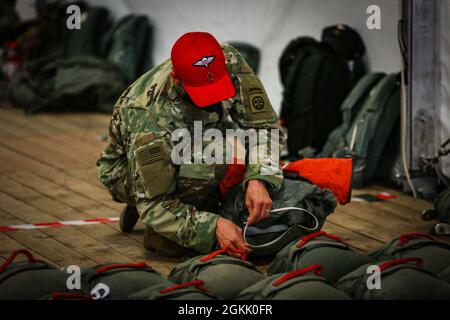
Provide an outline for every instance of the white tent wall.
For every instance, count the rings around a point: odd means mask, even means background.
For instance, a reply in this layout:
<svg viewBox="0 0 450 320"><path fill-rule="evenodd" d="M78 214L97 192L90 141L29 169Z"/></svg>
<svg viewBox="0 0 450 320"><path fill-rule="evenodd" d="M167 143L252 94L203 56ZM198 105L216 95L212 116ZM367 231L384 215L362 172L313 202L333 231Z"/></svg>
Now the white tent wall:
<svg viewBox="0 0 450 320"><path fill-rule="evenodd" d="M446 0L440 0L439 31L438 30L439 42L439 48L437 61L440 75L440 80L437 81L437 105L438 122L437 125L439 145L450 138L450 31L450 1ZM450 178L450 156L448 155L441 162L443 173Z"/></svg>
<svg viewBox="0 0 450 320"><path fill-rule="evenodd" d="M221 42L236 40L248 42L260 48L261 54L260 76L275 109L279 111L282 88L279 80L278 67L278 59L283 49L292 38L302 35L309 35L319 39L323 27L339 23L345 23L358 31L363 38L367 47L367 60L370 70L392 72L400 70L401 60L397 43L397 24L400 12L398 0L226 0L121 0L87 0L90 4L107 6L117 18L130 13L146 14L155 26L154 62L158 63L169 57L172 44L182 34L189 31L209 31ZM370 30L366 27L367 7L372 4L377 4L381 9L381 30Z"/></svg>

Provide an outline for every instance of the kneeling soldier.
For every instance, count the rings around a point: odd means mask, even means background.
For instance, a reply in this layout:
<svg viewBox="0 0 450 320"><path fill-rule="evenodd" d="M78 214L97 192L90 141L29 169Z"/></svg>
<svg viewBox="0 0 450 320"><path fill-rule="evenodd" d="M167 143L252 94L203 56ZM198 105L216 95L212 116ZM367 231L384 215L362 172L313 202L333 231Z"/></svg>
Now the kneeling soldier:
<svg viewBox="0 0 450 320"><path fill-rule="evenodd" d="M261 82L236 49L226 44L221 46L210 33L192 32L184 35L177 40L172 49L171 58L149 71L132 84L120 97L114 108L110 125L109 143L97 163L100 168L100 179L110 192L114 200L127 204L121 215L121 231L130 232L139 218L146 226L145 243L146 248L157 251L160 255L181 256L192 250L201 253L211 252L218 245L222 247L227 246L247 252L252 251L243 240L241 228L216 214L220 200L219 184L229 167L225 164L186 163L175 164L170 154L174 147L172 133L177 129L187 129L194 137L194 121L201 121L203 131L212 128L224 133L229 126L228 115L240 129L264 129L265 139L260 139L255 143L248 142L245 147L247 153L257 154L258 146L262 140L270 140L270 129L279 129L279 120L272 108ZM270 193L279 191L283 178L278 164L279 158L275 159L276 169L266 168L275 162L270 153L263 156L258 155L256 163L246 166L244 179L241 184L246 193L246 205L249 211L248 223L252 224L269 216L272 204ZM261 174L267 169L273 174Z"/></svg>

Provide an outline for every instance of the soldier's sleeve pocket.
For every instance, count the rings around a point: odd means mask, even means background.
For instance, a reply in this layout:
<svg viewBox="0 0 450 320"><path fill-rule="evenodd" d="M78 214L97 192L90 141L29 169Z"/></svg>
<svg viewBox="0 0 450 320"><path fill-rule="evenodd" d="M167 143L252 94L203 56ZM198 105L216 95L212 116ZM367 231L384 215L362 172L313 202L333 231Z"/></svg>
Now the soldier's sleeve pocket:
<svg viewBox="0 0 450 320"><path fill-rule="evenodd" d="M149 198L153 198L159 195L173 191L175 187L176 178L175 177L175 170L170 158L170 150L163 138L151 140L153 139L144 139L141 145L138 145L135 150L136 168L138 175L138 179L140 179L144 186L146 194Z"/></svg>

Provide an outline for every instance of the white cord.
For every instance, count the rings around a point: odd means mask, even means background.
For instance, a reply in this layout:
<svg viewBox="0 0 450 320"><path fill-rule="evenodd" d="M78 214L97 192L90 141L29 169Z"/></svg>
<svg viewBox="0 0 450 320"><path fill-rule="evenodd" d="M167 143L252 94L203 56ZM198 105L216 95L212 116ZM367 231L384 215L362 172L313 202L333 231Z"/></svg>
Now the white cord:
<svg viewBox="0 0 450 320"><path fill-rule="evenodd" d="M294 207L285 207L283 208L279 208L271 210L271 213L294 210L306 212L308 214L313 218L315 222L315 226L312 228L307 227L299 224L297 226L309 231L316 231L319 226L319 222L317 218L314 214L307 210L302 208ZM246 222L244 225L243 234L244 242L252 248L263 248L271 245L275 243L285 235L288 230L281 235L275 239L267 243L260 245L252 245L247 242L246 235L248 225Z"/></svg>
<svg viewBox="0 0 450 320"><path fill-rule="evenodd" d="M402 164L407 182L413 194L413 198L417 198L416 190L415 189L410 177L409 170L407 162L406 149L406 115L407 111L406 94L406 89L404 71L401 71L401 150Z"/></svg>

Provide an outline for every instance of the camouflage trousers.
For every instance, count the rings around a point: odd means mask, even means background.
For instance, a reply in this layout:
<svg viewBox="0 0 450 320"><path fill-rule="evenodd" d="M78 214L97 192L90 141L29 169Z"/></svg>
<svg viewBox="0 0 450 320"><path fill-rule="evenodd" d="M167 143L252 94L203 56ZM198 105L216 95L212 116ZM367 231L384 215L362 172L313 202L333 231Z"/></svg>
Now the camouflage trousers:
<svg viewBox="0 0 450 320"><path fill-rule="evenodd" d="M154 251L161 256L170 257L190 258L199 254L191 249L184 247L169 239L160 235L152 229L151 225L145 224L144 243L144 247L150 251ZM116 186L111 192L112 198L115 202L123 203L129 206L136 206L131 190L130 177L128 174ZM213 213L219 212L220 194L219 189L217 189L216 196L210 196L205 198L183 199L184 202L195 206L198 210L207 211Z"/></svg>

